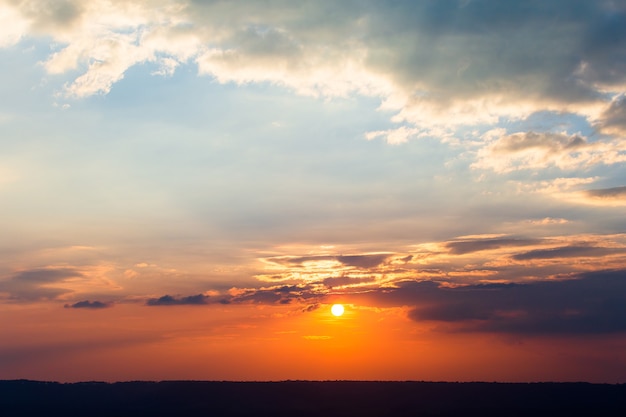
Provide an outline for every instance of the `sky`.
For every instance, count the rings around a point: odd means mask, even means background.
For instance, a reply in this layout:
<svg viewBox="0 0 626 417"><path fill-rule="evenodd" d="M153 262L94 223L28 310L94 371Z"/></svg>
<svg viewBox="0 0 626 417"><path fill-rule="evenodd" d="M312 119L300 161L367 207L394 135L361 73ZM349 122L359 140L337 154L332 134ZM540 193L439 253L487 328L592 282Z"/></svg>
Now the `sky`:
<svg viewBox="0 0 626 417"><path fill-rule="evenodd" d="M249 0L0 0L0 379L24 378L56 381L362 379L370 380L626 382L626 1L620 0L345 0ZM334 302L344 304L346 314L335 318L329 311Z"/></svg>

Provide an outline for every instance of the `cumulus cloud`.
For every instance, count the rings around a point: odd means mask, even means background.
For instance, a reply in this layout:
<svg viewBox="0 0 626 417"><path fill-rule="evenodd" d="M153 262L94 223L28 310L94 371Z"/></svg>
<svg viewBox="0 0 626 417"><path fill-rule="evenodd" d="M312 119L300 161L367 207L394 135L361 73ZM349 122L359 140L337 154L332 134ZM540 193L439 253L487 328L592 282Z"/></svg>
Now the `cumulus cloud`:
<svg viewBox="0 0 626 417"><path fill-rule="evenodd" d="M65 308L82 309L98 309L109 308L113 304L104 302L84 300L85 301L80 301L73 304L65 304L64 306Z"/></svg>
<svg viewBox="0 0 626 417"><path fill-rule="evenodd" d="M30 0L25 2L2 1L3 19L12 24L3 27L1 46L13 44L25 36L50 37L59 47L43 62L46 70L55 73L79 70L79 75L64 89L67 95L81 97L108 92L130 67L150 61L161 66L156 74L170 74L182 63L194 61L199 72L224 83L272 82L303 94L332 97L355 93L381 98L381 107L396 112L393 120L401 124L397 129L372 133L397 143L436 129L448 131L456 126L496 123L502 118L519 119L538 111L573 112L609 128L622 125L622 101L614 99L624 93L626 82L626 56L622 24L626 12L608 1L501 2L496 0L457 1L343 2L324 0L302 4L279 0L263 2L237 1L196 2L187 0L75 1ZM551 156L576 143L554 137L551 145L535 144Z"/></svg>
<svg viewBox="0 0 626 417"><path fill-rule="evenodd" d="M599 164L610 165L626 161L626 144L625 140L601 141L591 142L579 135L569 135L561 133L520 132L508 135L504 135L490 142L477 152L477 160L471 167L479 169L490 169L499 173L521 170L540 169L553 166L565 170L571 170L590 167Z"/></svg>

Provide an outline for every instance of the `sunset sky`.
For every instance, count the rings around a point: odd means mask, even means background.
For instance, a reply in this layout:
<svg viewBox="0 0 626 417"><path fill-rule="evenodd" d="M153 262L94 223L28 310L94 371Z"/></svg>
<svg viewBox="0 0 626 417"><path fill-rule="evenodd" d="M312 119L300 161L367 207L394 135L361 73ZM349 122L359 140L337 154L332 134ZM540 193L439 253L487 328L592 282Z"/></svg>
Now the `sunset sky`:
<svg viewBox="0 0 626 417"><path fill-rule="evenodd" d="M59 381L165 379L238 380L330 379L485 381L555 381L626 382L626 1L622 0L309 0L0 0L0 379L22 378ZM330 315L334 302L346 306L343 317Z"/></svg>

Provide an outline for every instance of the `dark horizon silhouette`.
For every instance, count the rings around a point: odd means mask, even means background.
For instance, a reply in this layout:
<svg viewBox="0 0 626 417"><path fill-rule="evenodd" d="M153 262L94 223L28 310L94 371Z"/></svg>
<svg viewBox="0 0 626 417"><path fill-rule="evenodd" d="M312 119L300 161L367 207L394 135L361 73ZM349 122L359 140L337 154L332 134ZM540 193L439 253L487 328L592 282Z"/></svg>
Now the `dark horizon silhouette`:
<svg viewBox="0 0 626 417"><path fill-rule="evenodd" d="M101 382L62 383L27 380L1 380L0 385L0 410L4 417L53 416L118 416L326 416L519 416L626 416L626 384L556 383L438 382L412 381L287 381L265 382L199 381L162 381L158 382L138 381L109 383Z"/></svg>

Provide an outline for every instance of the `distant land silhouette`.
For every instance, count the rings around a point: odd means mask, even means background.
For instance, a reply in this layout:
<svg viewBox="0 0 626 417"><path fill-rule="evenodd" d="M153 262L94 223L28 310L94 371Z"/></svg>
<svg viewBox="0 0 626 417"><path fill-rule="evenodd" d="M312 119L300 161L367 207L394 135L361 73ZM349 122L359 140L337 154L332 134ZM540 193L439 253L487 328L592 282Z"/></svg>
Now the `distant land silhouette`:
<svg viewBox="0 0 626 417"><path fill-rule="evenodd" d="M113 417L162 416L201 417L216 416L330 417L433 416L491 416L495 417L518 416L609 416L626 417L626 384L554 383L489 383L479 382L457 383L435 382L297 381L267 382L216 382L194 381L134 382L103 383L99 382L64 383L22 380L0 380L0 414L4 417L57 416Z"/></svg>

